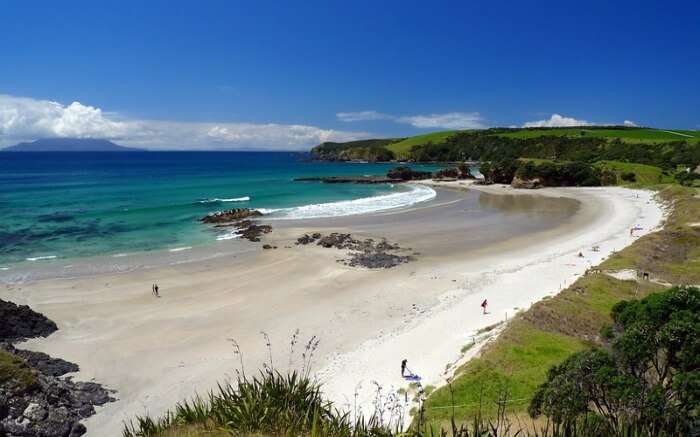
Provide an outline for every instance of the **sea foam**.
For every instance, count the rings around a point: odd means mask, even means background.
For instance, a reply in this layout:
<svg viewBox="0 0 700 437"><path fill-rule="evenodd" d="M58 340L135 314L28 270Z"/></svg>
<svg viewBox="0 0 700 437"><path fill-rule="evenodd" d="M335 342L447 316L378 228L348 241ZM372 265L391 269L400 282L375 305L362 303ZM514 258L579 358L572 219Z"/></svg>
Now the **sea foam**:
<svg viewBox="0 0 700 437"><path fill-rule="evenodd" d="M58 257L55 255L49 255L47 256L29 257L25 259L28 261L34 261L45 260L54 259Z"/></svg>
<svg viewBox="0 0 700 437"><path fill-rule="evenodd" d="M436 196L436 192L431 188L423 185L406 185L410 190L352 200L306 205L297 207L276 209L259 209L262 213L268 215L268 219L300 219L334 217L369 213L409 206L432 199Z"/></svg>
<svg viewBox="0 0 700 437"><path fill-rule="evenodd" d="M216 203L237 202L245 202L250 201L250 196L242 196L244 197L230 198L218 198L204 199L197 202L201 203Z"/></svg>

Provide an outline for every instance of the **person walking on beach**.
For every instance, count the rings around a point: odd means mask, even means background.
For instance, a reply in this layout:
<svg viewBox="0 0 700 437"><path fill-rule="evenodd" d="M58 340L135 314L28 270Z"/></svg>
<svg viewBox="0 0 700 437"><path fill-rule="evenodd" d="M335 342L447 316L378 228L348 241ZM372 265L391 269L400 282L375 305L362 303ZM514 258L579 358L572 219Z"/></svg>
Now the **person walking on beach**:
<svg viewBox="0 0 700 437"><path fill-rule="evenodd" d="M485 300L481 303L481 306L483 310L483 314L487 314L487 299L483 299Z"/></svg>
<svg viewBox="0 0 700 437"><path fill-rule="evenodd" d="M401 376L403 377L407 376L405 374L407 367L407 359L403 359L401 362Z"/></svg>
<svg viewBox="0 0 700 437"><path fill-rule="evenodd" d="M154 284L154 293L156 297L160 297L159 294L159 288L157 284Z"/></svg>
<svg viewBox="0 0 700 437"><path fill-rule="evenodd" d="M156 296L154 295L156 295L155 288L155 284L152 284L152 295Z"/></svg>

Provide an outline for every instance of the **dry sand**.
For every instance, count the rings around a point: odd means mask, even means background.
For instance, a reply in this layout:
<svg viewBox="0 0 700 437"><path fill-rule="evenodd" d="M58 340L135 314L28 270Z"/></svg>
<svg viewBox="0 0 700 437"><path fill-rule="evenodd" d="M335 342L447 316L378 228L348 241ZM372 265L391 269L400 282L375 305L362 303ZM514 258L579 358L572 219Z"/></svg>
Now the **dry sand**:
<svg viewBox="0 0 700 437"><path fill-rule="evenodd" d="M313 363L328 396L340 406L354 409L355 400L365 414L372 414L376 381L387 395L409 384L399 376L400 359L407 358L411 369L422 376L424 384L438 384L446 377L445 365L464 359L459 351L480 328L502 320L572 282L578 274L661 224L662 210L649 192L619 188L545 189L527 193L496 185L463 192L467 187L455 183L443 183L451 190L439 189L437 199L398 211L333 219L275 222L275 230L266 241L280 248L128 273L69 279L56 279L4 286L0 297L31 306L58 323L60 330L48 338L31 340L21 345L78 363L82 369L75 378L93 379L116 391L118 401L99 408L98 413L86 421L89 436L119 436L124 421L138 414L161 414L180 400L215 387L216 382L232 376L239 363L229 340L234 337L241 347L247 372L257 369L268 354L261 330L271 338L274 366L285 370L290 364L290 337L297 328L302 333L290 366L301 366L303 344L312 334L321 338ZM420 254L415 261L390 270L372 271L347 267L335 261L345 256L340 250L292 244L304 232L348 231L359 237L385 237ZM151 296L151 283L159 282L162 298ZM482 316L479 302L489 300L489 314ZM631 236L629 230L637 224L641 229Z"/></svg>

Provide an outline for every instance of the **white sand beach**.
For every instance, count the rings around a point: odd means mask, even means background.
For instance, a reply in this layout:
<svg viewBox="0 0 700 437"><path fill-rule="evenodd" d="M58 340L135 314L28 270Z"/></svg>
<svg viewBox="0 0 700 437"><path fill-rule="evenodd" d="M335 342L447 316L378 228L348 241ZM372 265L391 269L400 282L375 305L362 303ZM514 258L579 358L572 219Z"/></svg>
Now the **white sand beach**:
<svg viewBox="0 0 700 437"><path fill-rule="evenodd" d="M544 189L528 192L500 186L464 186L457 183L443 183L435 199L409 208L372 215L316 220L278 222L264 242L278 246L277 250L265 250L125 273L4 285L0 297L28 305L55 321L60 330L46 339L34 339L19 345L76 362L82 369L74 378L96 381L116 391L117 402L107 404L85 422L90 436L119 436L124 422L137 414L161 414L181 400L214 388L217 382L234 375L238 361L229 339L234 338L241 346L247 373L259 368L268 353L261 331L270 335L274 366L284 370L290 366L289 339L298 328L301 333L292 367L300 366L303 343L314 334L320 339L313 366L327 396L344 408L354 408L355 400L364 414L372 414L377 382L386 395L408 385L400 376L400 359L407 358L411 370L421 375L423 384L439 385L446 378L446 365L468 358L460 355L460 349L471 340L477 330L510 317L544 297L555 294L591 266L662 224L663 210L651 192L614 187ZM392 269L377 271L348 267L336 261L346 255L337 249L293 245L296 238L306 232L347 231L358 237L386 238L418 253L416 260ZM500 207L501 226L472 219L471 213L481 208L485 217ZM157 281L162 297L152 297L150 286ZM488 314L484 315L479 303L488 298Z"/></svg>

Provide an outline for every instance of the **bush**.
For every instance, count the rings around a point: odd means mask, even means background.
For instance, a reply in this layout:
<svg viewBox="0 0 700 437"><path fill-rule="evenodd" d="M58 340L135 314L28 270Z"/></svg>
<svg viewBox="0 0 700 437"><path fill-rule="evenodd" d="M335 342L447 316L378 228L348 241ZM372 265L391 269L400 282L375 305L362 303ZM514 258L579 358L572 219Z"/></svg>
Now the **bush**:
<svg viewBox="0 0 700 437"><path fill-rule="evenodd" d="M630 182L636 182L636 174L633 172L625 172L621 174L621 178L623 181Z"/></svg>
<svg viewBox="0 0 700 437"><path fill-rule="evenodd" d="M573 428L583 416L598 416L607 428L606 434L622 435L626 428L634 428L635 433L643 435L685 435L700 425L700 289L691 287L674 287L665 292L652 294L640 301L623 301L614 306L612 312L613 326L605 329L602 336L608 340L607 348L596 348L574 354L560 365L551 368L546 381L538 389L529 407L529 413L534 417L544 415L565 429Z"/></svg>

